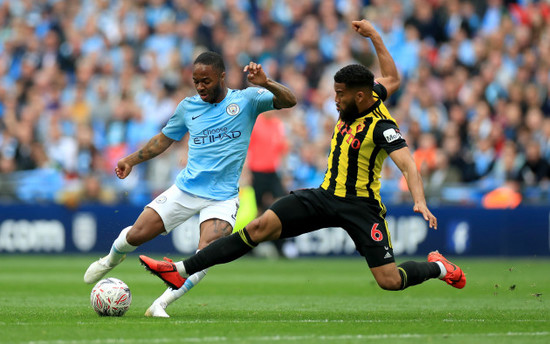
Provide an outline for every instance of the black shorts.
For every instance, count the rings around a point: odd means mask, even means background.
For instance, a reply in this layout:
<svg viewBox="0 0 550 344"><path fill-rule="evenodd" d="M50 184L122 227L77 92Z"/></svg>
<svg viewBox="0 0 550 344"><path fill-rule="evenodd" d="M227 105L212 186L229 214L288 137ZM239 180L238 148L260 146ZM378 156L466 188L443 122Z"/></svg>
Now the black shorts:
<svg viewBox="0 0 550 344"><path fill-rule="evenodd" d="M381 266L395 261L390 236L384 216L384 212L377 201L363 198L344 198L335 196L322 188L292 191L290 195L284 197L273 204L270 209L276 213L282 224L281 238L295 237L319 229L329 227L341 227L350 235L356 246L357 251L364 256L370 268Z"/></svg>

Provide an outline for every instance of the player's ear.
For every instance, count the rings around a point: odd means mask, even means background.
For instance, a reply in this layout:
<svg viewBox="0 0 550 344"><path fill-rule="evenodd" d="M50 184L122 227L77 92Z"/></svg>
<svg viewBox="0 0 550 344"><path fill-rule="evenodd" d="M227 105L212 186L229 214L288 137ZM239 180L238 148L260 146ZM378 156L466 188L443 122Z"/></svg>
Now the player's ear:
<svg viewBox="0 0 550 344"><path fill-rule="evenodd" d="M359 104L365 99L365 92L362 90L357 90L355 94L355 101L358 105Z"/></svg>
<svg viewBox="0 0 550 344"><path fill-rule="evenodd" d="M225 71L223 72L221 72L219 76L220 81L224 81L226 73Z"/></svg>

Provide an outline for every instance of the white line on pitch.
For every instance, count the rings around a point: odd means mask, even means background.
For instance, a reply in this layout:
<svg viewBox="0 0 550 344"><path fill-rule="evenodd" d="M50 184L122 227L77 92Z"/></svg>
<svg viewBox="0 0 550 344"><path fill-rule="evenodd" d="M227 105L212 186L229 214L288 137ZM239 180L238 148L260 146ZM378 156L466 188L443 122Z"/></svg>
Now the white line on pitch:
<svg viewBox="0 0 550 344"><path fill-rule="evenodd" d="M282 341L286 342L290 341L315 340L325 341L358 340L397 339L416 338L435 337L442 336L438 334L374 334L372 335L313 335L291 336L280 335L274 336L229 337L186 337L185 342L201 343L204 342L217 342L238 341L236 342L249 341L259 342L266 341ZM107 339L103 340L99 339L91 340L46 340L23 342L19 344L75 344L88 343L92 344L129 343L148 343L157 344L173 342L175 338L153 338L123 339ZM550 332L507 332L505 333L472 333L448 334L447 337L459 337L474 336L478 337L482 336L491 337L521 337L544 336L549 336Z"/></svg>
<svg viewBox="0 0 550 344"><path fill-rule="evenodd" d="M237 319L229 320L175 320L161 319L172 324L196 324L239 323L320 323L384 323L388 320L372 319L357 319L353 320L345 319L309 319L287 320L283 319L275 320L241 320ZM442 319L443 322L476 322L499 323L548 323L550 321L545 319L513 319L509 320L489 319ZM11 325L26 326L53 325L58 324L65 324L68 322L62 321L57 322L13 322L15 323L0 322L0 326L13 326ZM420 322L423 320L417 319L401 319L399 320L391 320L392 323L407 323ZM135 324L155 324L154 320L147 320L131 320ZM98 322L90 321L86 322L77 320L76 325L96 325Z"/></svg>

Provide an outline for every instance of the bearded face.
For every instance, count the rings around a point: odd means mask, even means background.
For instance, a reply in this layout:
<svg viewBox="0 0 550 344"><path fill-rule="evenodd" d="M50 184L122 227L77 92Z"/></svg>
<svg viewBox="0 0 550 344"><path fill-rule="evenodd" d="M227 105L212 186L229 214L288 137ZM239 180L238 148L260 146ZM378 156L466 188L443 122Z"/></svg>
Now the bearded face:
<svg viewBox="0 0 550 344"><path fill-rule="evenodd" d="M355 100L356 90L351 89L346 87L346 85L342 83L335 83L334 86L336 94L335 99L336 107L340 115L340 119L347 122L351 122L355 119L359 112L358 107Z"/></svg>
<svg viewBox="0 0 550 344"><path fill-rule="evenodd" d="M355 102L353 101L351 102L340 109L340 117L343 121L348 122L350 122L354 120L357 116L359 112L359 110Z"/></svg>

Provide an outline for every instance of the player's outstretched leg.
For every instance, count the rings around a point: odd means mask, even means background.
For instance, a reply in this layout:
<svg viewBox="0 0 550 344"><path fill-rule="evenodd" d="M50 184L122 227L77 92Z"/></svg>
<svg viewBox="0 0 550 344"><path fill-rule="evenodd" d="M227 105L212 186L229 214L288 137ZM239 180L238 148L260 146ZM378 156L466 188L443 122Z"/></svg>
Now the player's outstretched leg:
<svg viewBox="0 0 550 344"><path fill-rule="evenodd" d="M252 250L258 244L252 241L245 228L226 237L217 239L202 250L186 260L175 263L166 257L164 261L157 261L141 254L140 260L146 269L160 278L170 287L174 289L179 289L185 282L188 276L214 265L226 263L234 260L244 255Z"/></svg>
<svg viewBox="0 0 550 344"><path fill-rule="evenodd" d="M185 284L186 278L182 277L178 271L175 263L171 259L164 257L164 261L158 261L148 257L144 255L140 255L139 259L142 265L149 271L153 274L157 276L164 281L167 286L173 289L179 289Z"/></svg>
<svg viewBox="0 0 550 344"><path fill-rule="evenodd" d="M444 266L445 270L444 272L443 269L440 278L448 284L456 288L460 289L464 288L466 282L466 278L461 268L447 260L445 257L436 250L429 253L427 258L428 262L439 262Z"/></svg>
<svg viewBox="0 0 550 344"><path fill-rule="evenodd" d="M126 240L126 236L131 227L129 226L122 230L118 237L114 242L108 255L92 263L88 268L84 276L84 282L90 284L95 283L105 276L110 271L124 260L127 254L133 251L138 247L129 244Z"/></svg>
<svg viewBox="0 0 550 344"><path fill-rule="evenodd" d="M182 287L176 290L169 288L158 298L152 304L145 313L145 316L152 317L161 317L168 318L169 316L166 311L166 308L172 303L184 295L204 278L208 270L209 269L205 269L194 274L188 277Z"/></svg>

